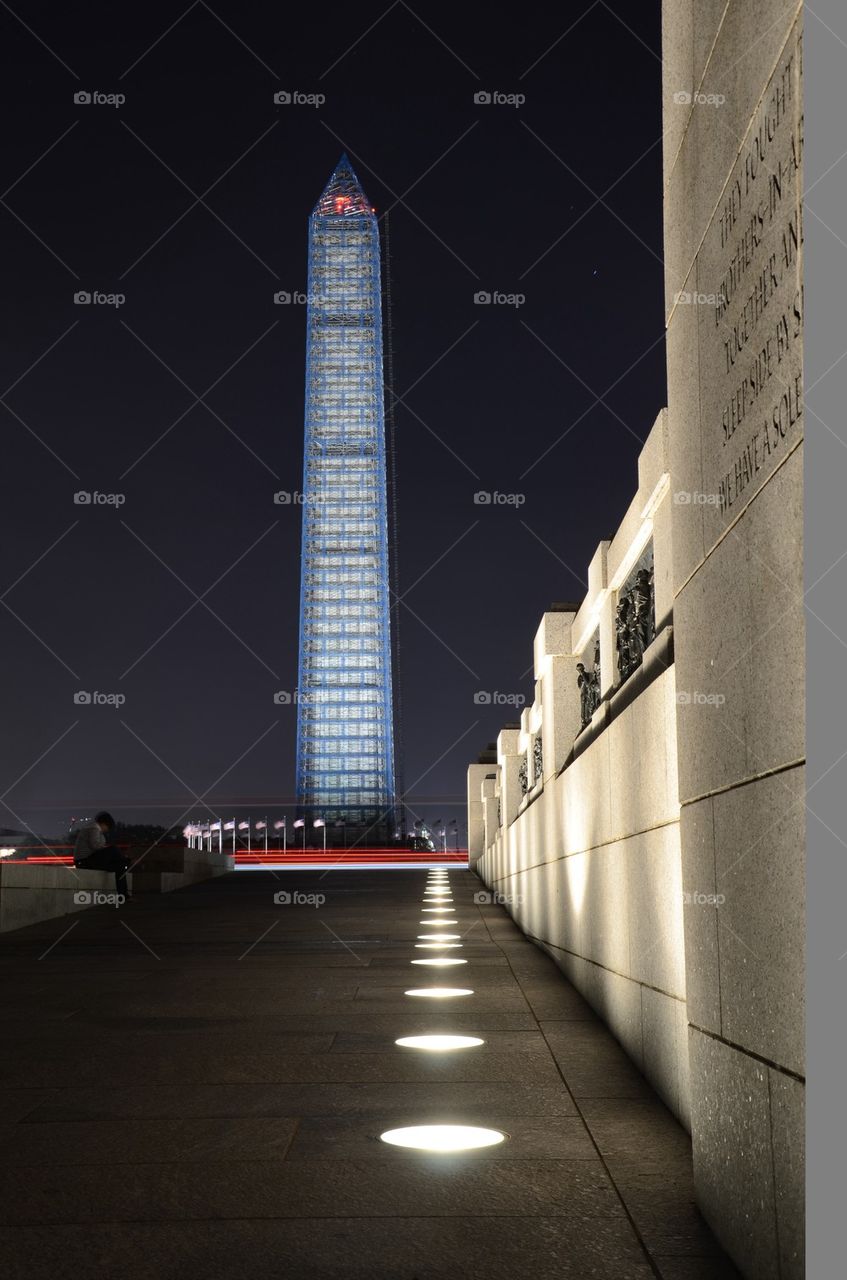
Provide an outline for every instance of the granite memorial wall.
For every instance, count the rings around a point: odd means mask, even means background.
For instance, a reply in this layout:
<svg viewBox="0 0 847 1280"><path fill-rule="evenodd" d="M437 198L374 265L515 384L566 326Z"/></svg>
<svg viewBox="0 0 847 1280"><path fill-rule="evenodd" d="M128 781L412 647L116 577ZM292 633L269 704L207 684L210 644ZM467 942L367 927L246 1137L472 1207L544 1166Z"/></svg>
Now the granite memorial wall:
<svg viewBox="0 0 847 1280"><path fill-rule="evenodd" d="M673 608L678 689L713 694L713 702L679 704L677 725L690 1065L695 1176L700 1207L746 1276L790 1278L803 1275L804 644L802 566L802 245L802 6L775 1L664 0L665 240L669 440L672 486L690 499L673 505Z"/></svg>
<svg viewBox="0 0 847 1280"><path fill-rule="evenodd" d="M640 454L638 493L613 540L600 544L589 568L586 601L545 613L535 641L536 700L468 773L469 849L478 873L527 933L547 950L596 1009L691 1134L698 1204L743 1274L754 1280L796 1280L803 1275L805 738L802 519L803 163L802 6L780 0L663 0L664 228L668 403Z"/></svg>

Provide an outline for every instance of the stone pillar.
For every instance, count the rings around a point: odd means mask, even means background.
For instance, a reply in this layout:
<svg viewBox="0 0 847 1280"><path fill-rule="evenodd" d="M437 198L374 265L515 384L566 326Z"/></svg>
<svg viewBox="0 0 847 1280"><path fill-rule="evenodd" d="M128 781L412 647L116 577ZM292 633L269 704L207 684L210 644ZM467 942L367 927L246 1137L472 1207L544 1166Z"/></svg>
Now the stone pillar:
<svg viewBox="0 0 847 1280"><path fill-rule="evenodd" d="M544 778L545 782L559 773L566 760L581 726L581 709L580 694L577 684L576 657L572 655L554 655L548 658L548 665L544 680L543 722L544 726Z"/></svg>
<svg viewBox="0 0 847 1280"><path fill-rule="evenodd" d="M490 764L477 764L469 765L467 777L468 848L469 865L472 865L484 853L484 819L482 799L482 784L485 777L491 770Z"/></svg>
<svg viewBox="0 0 847 1280"><path fill-rule="evenodd" d="M518 776L520 757L519 751L520 737L520 728L504 728L497 738L497 755L499 770L501 813L501 824L504 828L510 825L516 817L521 798L521 790Z"/></svg>
<svg viewBox="0 0 847 1280"><path fill-rule="evenodd" d="M481 789L484 827L484 844L486 853L491 847L499 829L498 817L499 799L496 794L497 786L497 774L489 771L483 780Z"/></svg>
<svg viewBox="0 0 847 1280"><path fill-rule="evenodd" d="M804 744L802 530L802 161L803 139L801 7L793 0L663 0L666 317L679 780L695 1179L700 1208L745 1276L797 1280L803 1275L803 996Z"/></svg>
<svg viewBox="0 0 847 1280"><path fill-rule="evenodd" d="M672 547L672 501L669 471L669 431L668 412L665 408L658 416L639 457L639 493L647 498L641 515L652 522L652 541L654 557L654 598L655 626L657 634L671 621L674 591Z"/></svg>
<svg viewBox="0 0 847 1280"><path fill-rule="evenodd" d="M534 669L536 684L536 698L541 708L541 726L543 749L543 779L545 783L559 772L564 764L580 726L579 695L576 685L576 672L572 646L572 625L577 611L575 607L558 609L544 614L534 640Z"/></svg>
<svg viewBox="0 0 847 1280"><path fill-rule="evenodd" d="M606 540L599 544L589 565L588 578L588 598L593 601L601 600L598 628L600 636L601 656L601 697L607 697L617 678L614 620L614 601L607 595L608 581L608 569L607 560L610 541Z"/></svg>
<svg viewBox="0 0 847 1280"><path fill-rule="evenodd" d="M527 765L527 780L531 785L531 725L532 707L526 707L521 711L519 738L519 750ZM524 800L524 794L520 795L520 801Z"/></svg>

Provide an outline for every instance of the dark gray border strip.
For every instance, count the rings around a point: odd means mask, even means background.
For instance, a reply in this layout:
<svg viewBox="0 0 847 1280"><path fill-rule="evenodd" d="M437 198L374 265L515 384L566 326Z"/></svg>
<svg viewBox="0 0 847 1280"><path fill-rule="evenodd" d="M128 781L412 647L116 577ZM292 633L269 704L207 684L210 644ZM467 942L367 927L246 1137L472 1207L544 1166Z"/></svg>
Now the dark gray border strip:
<svg viewBox="0 0 847 1280"><path fill-rule="evenodd" d="M835 564L847 547L847 358L834 365L847 346L844 306L847 289L847 159L842 159L847 99L847 14L843 0L816 0L805 10L806 189L809 193L805 214L805 385L809 388L806 417L806 554L809 776L817 818L807 814L808 857L808 1062L809 1088L807 1189L808 1275L814 1280L843 1274L847 1223L843 1205L847 1178L847 1107L844 1100L847 1026L847 855L840 841L847 841L847 760L839 760L847 745L847 559Z"/></svg>

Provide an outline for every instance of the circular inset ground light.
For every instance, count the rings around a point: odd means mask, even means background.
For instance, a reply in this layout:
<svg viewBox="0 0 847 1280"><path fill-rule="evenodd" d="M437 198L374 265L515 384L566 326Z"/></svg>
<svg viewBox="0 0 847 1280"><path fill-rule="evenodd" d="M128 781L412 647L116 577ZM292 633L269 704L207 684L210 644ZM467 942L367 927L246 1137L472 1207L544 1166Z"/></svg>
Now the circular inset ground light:
<svg viewBox="0 0 847 1280"><path fill-rule="evenodd" d="M433 920L422 920L418 922L422 926L431 927L456 926L459 922L455 919L446 919L440 918Z"/></svg>
<svg viewBox="0 0 847 1280"><path fill-rule="evenodd" d="M395 1044L401 1047L417 1049L432 1052L442 1052L474 1047L484 1044L484 1040L477 1037L449 1034L426 1034L399 1038L395 1040Z"/></svg>
<svg viewBox="0 0 847 1280"><path fill-rule="evenodd" d="M452 942L423 942L415 944L416 949L448 950L453 949L460 949L463 944Z"/></svg>
<svg viewBox="0 0 847 1280"><path fill-rule="evenodd" d="M385 1131L379 1136L386 1144L428 1152L441 1153L451 1153L484 1148L496 1145L504 1141L508 1135L501 1131L475 1126L442 1124L413 1126Z"/></svg>
<svg viewBox="0 0 847 1280"><path fill-rule="evenodd" d="M420 965L434 967L444 967L467 964L466 960L461 958L441 957L424 959L413 959L410 963L414 965Z"/></svg>
<svg viewBox="0 0 847 1280"><path fill-rule="evenodd" d="M454 933L434 933L423 935L417 935L418 939L430 942L447 942L459 940L461 935Z"/></svg>
<svg viewBox="0 0 847 1280"><path fill-rule="evenodd" d="M474 993L473 989L442 987L431 987L429 988L415 988L406 990L404 994L410 997L436 999L445 999L468 996Z"/></svg>
<svg viewBox="0 0 847 1280"><path fill-rule="evenodd" d="M455 909L452 907L422 907L422 912L440 915L449 914Z"/></svg>

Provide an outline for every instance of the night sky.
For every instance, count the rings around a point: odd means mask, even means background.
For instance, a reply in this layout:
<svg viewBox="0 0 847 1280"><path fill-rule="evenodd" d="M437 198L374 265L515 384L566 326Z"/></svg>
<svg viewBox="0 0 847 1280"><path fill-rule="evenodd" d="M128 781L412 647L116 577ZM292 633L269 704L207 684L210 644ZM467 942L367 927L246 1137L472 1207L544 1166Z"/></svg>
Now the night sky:
<svg viewBox="0 0 847 1280"><path fill-rule="evenodd" d="M5 123L2 228L3 527L0 576L2 642L2 826L58 835L72 817L106 806L122 819L171 822L213 811L263 817L293 798L296 708L273 700L296 685L300 507L274 503L274 493L301 489L305 306L275 304L275 294L305 292L307 218L344 149L379 215L390 210L399 494L399 609L405 777L415 817L462 817L466 767L515 711L473 701L480 689L531 697L531 643L540 615L551 602L582 599L585 570L598 541L613 534L636 488L636 455L665 399L661 245L660 3L531 4L500 13L447 6L197 4L39 5L0 13L7 70L0 87ZM75 705L78 691L124 697L124 705ZM326 95L322 105L274 103L277 92ZM522 496L523 504L475 505L476 491ZM525 296L523 305L474 303L478 291ZM123 304L74 304L78 291L125 296ZM75 93L125 94L124 104L74 102ZM78 491L124 497L124 502L75 504ZM475 94L525 95L524 104L474 102Z"/></svg>

